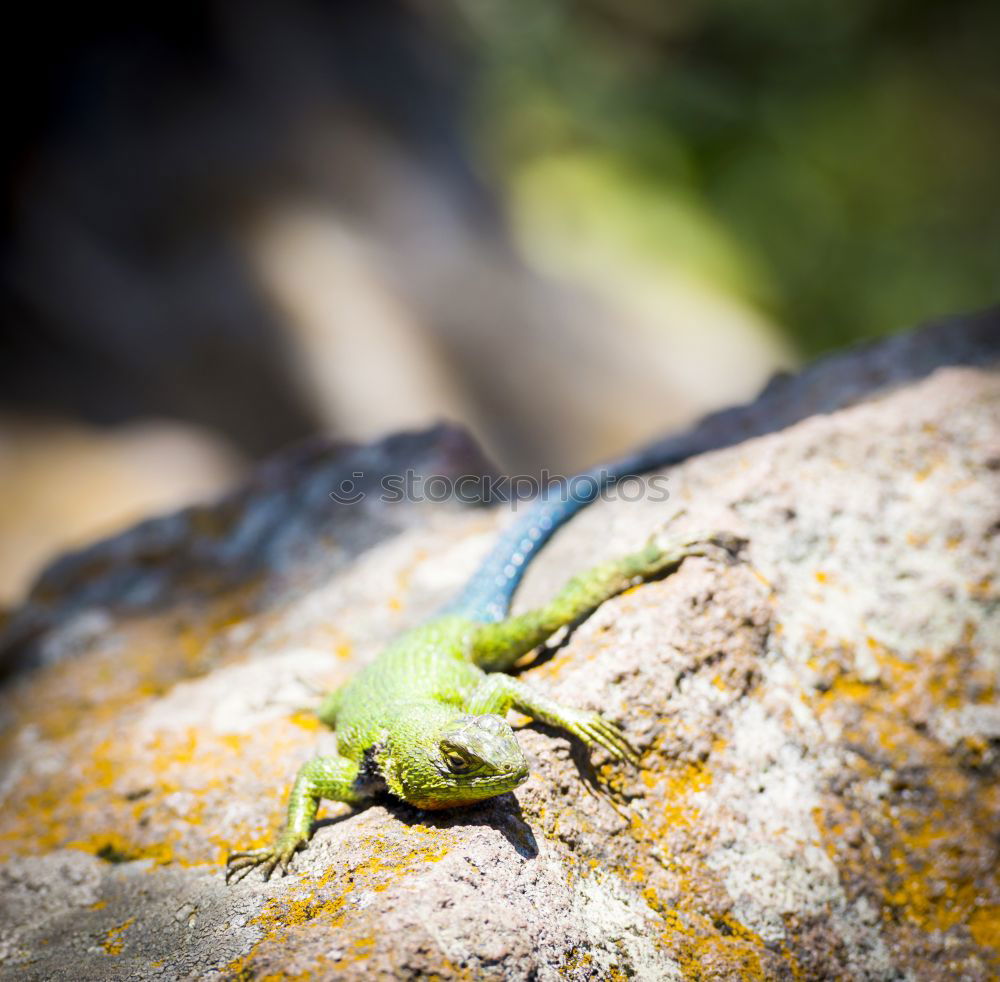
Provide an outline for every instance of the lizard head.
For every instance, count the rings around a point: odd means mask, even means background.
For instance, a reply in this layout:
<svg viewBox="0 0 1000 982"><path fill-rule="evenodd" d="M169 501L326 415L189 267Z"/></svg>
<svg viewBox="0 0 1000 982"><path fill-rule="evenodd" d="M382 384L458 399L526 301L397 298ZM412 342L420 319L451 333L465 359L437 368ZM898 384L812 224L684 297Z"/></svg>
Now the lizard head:
<svg viewBox="0 0 1000 982"><path fill-rule="evenodd" d="M408 802L424 809L438 809L466 805L513 790L525 781L528 775L527 763L510 726L498 715L451 715L447 720L425 710L422 718L410 721L410 725L398 730L390 740L383 772L390 790Z"/></svg>

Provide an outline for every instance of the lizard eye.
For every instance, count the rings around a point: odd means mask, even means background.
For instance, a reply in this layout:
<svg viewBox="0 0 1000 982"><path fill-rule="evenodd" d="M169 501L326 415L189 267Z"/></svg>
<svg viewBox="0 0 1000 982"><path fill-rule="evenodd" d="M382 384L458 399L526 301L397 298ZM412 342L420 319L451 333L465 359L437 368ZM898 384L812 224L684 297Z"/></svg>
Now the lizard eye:
<svg viewBox="0 0 1000 982"><path fill-rule="evenodd" d="M478 760L468 758L454 749L450 748L442 748L445 762L452 773L459 774L469 773L477 768L479 764Z"/></svg>

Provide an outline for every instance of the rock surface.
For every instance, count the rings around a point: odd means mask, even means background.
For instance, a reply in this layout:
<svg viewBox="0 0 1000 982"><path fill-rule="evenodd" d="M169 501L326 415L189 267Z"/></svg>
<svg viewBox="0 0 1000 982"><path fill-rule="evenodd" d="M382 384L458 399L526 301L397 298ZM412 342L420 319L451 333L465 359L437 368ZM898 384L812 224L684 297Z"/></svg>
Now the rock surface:
<svg viewBox="0 0 1000 982"><path fill-rule="evenodd" d="M561 533L530 570L517 606L536 604L581 567L632 548L671 518L677 531L722 527L749 537L749 564L689 559L676 574L613 599L525 670L525 677L567 702L606 711L644 753L642 770L630 772L542 727L526 725L520 735L533 775L517 792L476 808L429 814L387 800L356 814L332 805L288 878L224 885L221 863L229 848L264 844L280 821L285 790L298 764L334 741L302 708L368 661L391 636L427 616L464 581L509 513L366 503L357 511L324 512L332 472L307 459L291 483L316 495L305 509L278 477L193 517L166 519L138 536L90 551L51 572L8 626L9 668L24 668L0 694L4 768L0 781L0 976L11 979L397 977L495 979L994 978L1000 970L1000 625L1000 380L990 367L1000 356L995 320L957 365L899 374L892 389L845 396L780 431L702 455L668 471L670 501L610 499L592 506ZM456 437L442 433L409 446L423 466L460 469L472 454L433 451ZM366 468L400 467L400 457L368 451ZM282 533L284 509L298 532Z"/></svg>

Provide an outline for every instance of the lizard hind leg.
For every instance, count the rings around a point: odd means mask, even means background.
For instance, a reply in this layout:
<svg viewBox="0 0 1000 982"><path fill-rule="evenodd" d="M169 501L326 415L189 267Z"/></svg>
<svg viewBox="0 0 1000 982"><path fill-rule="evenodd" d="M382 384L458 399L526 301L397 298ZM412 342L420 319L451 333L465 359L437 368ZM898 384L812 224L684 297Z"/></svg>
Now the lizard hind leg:
<svg viewBox="0 0 1000 982"><path fill-rule="evenodd" d="M558 629L587 615L607 600L638 582L658 576L677 568L689 556L724 556L730 561L737 556L745 541L730 533L718 532L710 535L681 538L669 537L660 532L653 535L644 547L638 551L597 566L575 577L545 606L497 622L480 624L472 640L472 662L488 671L510 669L519 658L551 637Z"/></svg>

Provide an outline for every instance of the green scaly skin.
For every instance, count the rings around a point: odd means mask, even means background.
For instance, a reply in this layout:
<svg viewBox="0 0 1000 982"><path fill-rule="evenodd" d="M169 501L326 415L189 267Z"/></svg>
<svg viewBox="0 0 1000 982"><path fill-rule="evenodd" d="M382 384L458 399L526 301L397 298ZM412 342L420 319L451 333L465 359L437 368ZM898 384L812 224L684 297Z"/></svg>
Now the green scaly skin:
<svg viewBox="0 0 1000 982"><path fill-rule="evenodd" d="M503 672L561 628L589 614L606 600L638 582L675 569L688 555L735 554L740 541L724 533L701 539L669 542L653 537L644 549L618 560L605 563L570 581L547 606L497 622L480 622L457 615L441 616L397 638L372 664L324 700L317 715L338 733L338 755L314 758L299 770L289 797L286 825L269 847L229 855L226 877L241 876L260 865L266 880L277 867L284 874L294 853L307 844L321 798L360 805L384 790L422 809L440 809L471 804L515 789L528 778L528 765L505 715L510 708L579 737L589 748L604 748L615 759L638 765L638 756L615 725L596 712L578 710L553 701Z"/></svg>

